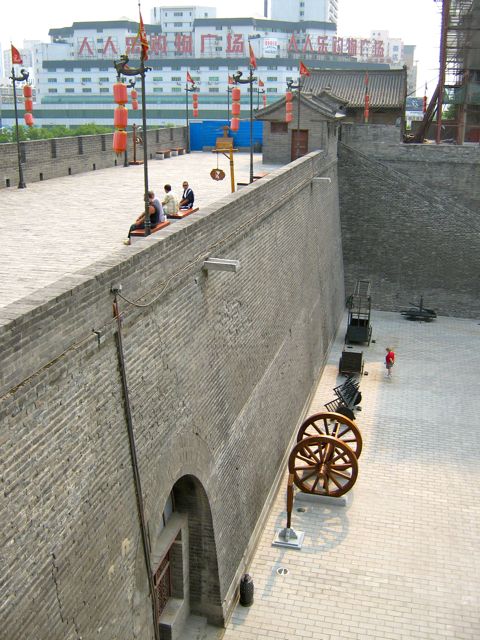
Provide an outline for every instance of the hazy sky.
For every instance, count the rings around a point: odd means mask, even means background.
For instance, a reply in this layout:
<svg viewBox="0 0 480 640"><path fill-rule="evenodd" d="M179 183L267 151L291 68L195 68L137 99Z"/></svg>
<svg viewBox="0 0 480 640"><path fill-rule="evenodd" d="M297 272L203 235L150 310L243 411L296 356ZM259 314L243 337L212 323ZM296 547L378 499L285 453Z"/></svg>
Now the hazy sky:
<svg viewBox="0 0 480 640"><path fill-rule="evenodd" d="M440 22L440 3L433 0L339 0L339 10L338 33L344 36L368 36L371 30L389 30L391 37L401 37L406 44L417 44L416 57L419 63L418 95L422 95L424 82L429 81L429 96L433 91L438 72L438 57ZM12 42L18 47L22 46L24 38L48 41L48 28L69 26L75 21L89 21L115 19L126 17L137 21L138 15L138 4L133 0L82 0L78 2L23 0L17 5L11 0L2 3L0 27L0 41L3 50ZM217 7L217 17L228 16L263 16L263 0L243 0L239 9L236 3L223 0L203 0L197 4ZM188 2L177 0L163 2L148 2L142 1L142 12L145 23L149 21L150 9L154 6L186 6Z"/></svg>

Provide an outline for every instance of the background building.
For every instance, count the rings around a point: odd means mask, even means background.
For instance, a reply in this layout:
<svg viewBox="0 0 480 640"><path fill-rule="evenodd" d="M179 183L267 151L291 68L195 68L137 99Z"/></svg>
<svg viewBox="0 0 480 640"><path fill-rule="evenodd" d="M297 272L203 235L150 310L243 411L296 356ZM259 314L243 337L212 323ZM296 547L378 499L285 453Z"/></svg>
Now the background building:
<svg viewBox="0 0 480 640"><path fill-rule="evenodd" d="M295 21L310 20L334 22L336 25L338 16L338 0L271 0L271 19Z"/></svg>

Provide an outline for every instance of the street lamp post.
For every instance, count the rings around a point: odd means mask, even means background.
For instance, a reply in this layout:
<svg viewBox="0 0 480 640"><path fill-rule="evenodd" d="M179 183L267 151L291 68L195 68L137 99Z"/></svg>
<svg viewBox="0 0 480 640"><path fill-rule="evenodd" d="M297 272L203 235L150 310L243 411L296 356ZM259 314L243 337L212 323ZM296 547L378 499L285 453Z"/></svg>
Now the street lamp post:
<svg viewBox="0 0 480 640"><path fill-rule="evenodd" d="M186 111L186 152L190 154L190 146L189 123L189 113L188 96L189 92L194 92L198 90L198 86L193 82L190 87L188 82L186 82L185 87L185 97L186 103L185 101Z"/></svg>
<svg viewBox="0 0 480 640"><path fill-rule="evenodd" d="M21 161L20 145L19 136L18 114L16 90L16 82L25 82L29 79L29 74L26 70L22 68L20 72L21 74L19 77L15 76L15 70L12 65L12 73L9 79L11 79L13 84L13 90L14 108L15 116L16 138L17 145L18 167L19 178L18 189L25 188L27 187L24 181L23 171Z"/></svg>
<svg viewBox="0 0 480 640"><path fill-rule="evenodd" d="M260 95L264 95L265 93L265 89L263 89L261 90L258 86L257 89L257 111L259 110L260 106Z"/></svg>
<svg viewBox="0 0 480 640"><path fill-rule="evenodd" d="M297 84L293 84L293 80L287 81L287 91L297 90L298 103L297 112L297 125L296 148L296 159L300 158L300 116L301 104L300 106L301 98L301 77L299 77Z"/></svg>
<svg viewBox="0 0 480 640"><path fill-rule="evenodd" d="M258 79L253 76L253 69L252 65L249 65L249 74L248 78L242 79L243 72L239 71L233 75L233 79L235 84L250 84L250 175L249 182L252 183L253 181L253 83Z"/></svg>
<svg viewBox="0 0 480 640"><path fill-rule="evenodd" d="M145 66L143 56L141 56L141 62L139 68L128 67L129 59L127 55L121 55L119 61L114 63L119 81L121 75L128 76L140 76L141 80L142 94L142 127L143 131L144 181L144 201L145 205L144 234L146 236L150 235L151 231L148 190L149 190L148 179L148 165L147 142L146 107L146 89L145 76L146 72L150 71L151 67Z"/></svg>

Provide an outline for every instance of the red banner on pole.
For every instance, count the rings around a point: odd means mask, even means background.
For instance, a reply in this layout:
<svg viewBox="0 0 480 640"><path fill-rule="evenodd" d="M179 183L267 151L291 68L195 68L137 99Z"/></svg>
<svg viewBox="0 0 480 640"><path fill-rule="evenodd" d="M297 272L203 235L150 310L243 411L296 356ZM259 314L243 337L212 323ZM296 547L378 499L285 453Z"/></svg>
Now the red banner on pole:
<svg viewBox="0 0 480 640"><path fill-rule="evenodd" d="M23 60L22 59L19 51L12 45L11 46L11 50L12 64L23 64Z"/></svg>

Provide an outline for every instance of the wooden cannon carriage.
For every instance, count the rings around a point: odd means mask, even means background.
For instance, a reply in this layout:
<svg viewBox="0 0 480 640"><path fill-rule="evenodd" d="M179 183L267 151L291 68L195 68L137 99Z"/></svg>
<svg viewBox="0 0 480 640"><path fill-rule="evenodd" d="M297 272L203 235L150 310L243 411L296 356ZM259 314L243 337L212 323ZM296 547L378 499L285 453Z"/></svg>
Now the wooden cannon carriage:
<svg viewBox="0 0 480 640"><path fill-rule="evenodd" d="M345 338L345 343L366 343L370 344L372 329L370 322L371 310L370 281L364 280L357 280L354 291L347 300L348 316L347 332Z"/></svg>

